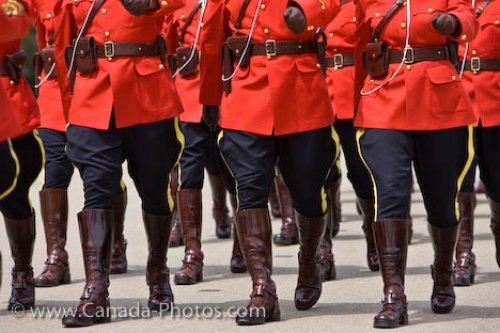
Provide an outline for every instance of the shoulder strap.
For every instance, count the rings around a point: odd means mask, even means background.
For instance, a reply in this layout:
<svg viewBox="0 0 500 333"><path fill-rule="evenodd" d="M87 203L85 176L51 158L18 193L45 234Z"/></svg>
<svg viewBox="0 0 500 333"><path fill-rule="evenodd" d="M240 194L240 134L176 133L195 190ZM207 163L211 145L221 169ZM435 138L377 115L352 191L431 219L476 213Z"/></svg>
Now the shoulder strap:
<svg viewBox="0 0 500 333"><path fill-rule="evenodd" d="M244 0L241 8L238 14L237 19L234 26L235 26L235 30L239 30L241 28L241 24L244 16L249 5L250 1L251 0Z"/></svg>
<svg viewBox="0 0 500 333"><path fill-rule="evenodd" d="M92 5L89 12L87 17L79 31L78 36L84 36L90 24L94 18L105 1L106 0L95 0Z"/></svg>
<svg viewBox="0 0 500 333"><path fill-rule="evenodd" d="M178 38L179 43L183 43L184 42L184 38L188 28L192 22L194 18L194 17L198 11L202 6L202 2L200 1L198 1L191 11L187 18L185 23L181 30L181 32Z"/></svg>
<svg viewBox="0 0 500 333"><path fill-rule="evenodd" d="M372 40L376 42L378 38L384 27L397 11L397 10L403 6L404 0L397 0L383 17L379 23L374 30L373 34L372 35Z"/></svg>
<svg viewBox="0 0 500 333"><path fill-rule="evenodd" d="M477 8L476 6L475 12L474 14L477 19L483 13L485 9L491 2L491 0L484 0Z"/></svg>

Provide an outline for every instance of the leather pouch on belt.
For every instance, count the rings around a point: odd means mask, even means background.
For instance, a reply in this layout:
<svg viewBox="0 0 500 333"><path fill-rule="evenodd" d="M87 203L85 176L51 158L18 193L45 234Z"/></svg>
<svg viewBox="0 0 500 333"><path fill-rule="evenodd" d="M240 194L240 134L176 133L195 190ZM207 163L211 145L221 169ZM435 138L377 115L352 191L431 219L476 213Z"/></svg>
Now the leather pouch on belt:
<svg viewBox="0 0 500 333"><path fill-rule="evenodd" d="M91 73L97 70L97 55L95 42L93 37L82 37L76 46L75 65L77 70L82 73Z"/></svg>
<svg viewBox="0 0 500 333"><path fill-rule="evenodd" d="M227 38L226 43L225 43L232 53L235 58L240 61L242 55L248 40L248 36L234 36ZM243 59L240 64L240 68L246 68L249 66L251 51L249 48L245 54Z"/></svg>
<svg viewBox="0 0 500 333"><path fill-rule="evenodd" d="M4 61L4 65L6 73L10 79L17 84L22 77L22 71L24 63L26 59L26 55L23 49L15 53L6 55Z"/></svg>
<svg viewBox="0 0 500 333"><path fill-rule="evenodd" d="M51 48L45 48L41 50L41 54L40 55L43 62L43 66L45 74L46 76L47 74L49 78L55 78L56 76L56 72L55 68L53 68L55 61L55 52L54 48L50 47Z"/></svg>
<svg viewBox="0 0 500 333"><path fill-rule="evenodd" d="M195 75L198 71L198 67L199 55L196 49L192 58L191 59L192 47L190 46L185 47L178 47L176 50L176 55L177 63L176 65L178 69L183 68L179 72L180 75L184 77Z"/></svg>
<svg viewBox="0 0 500 333"><path fill-rule="evenodd" d="M366 73L375 79L382 79L386 77L388 73L389 63L389 50L387 44L384 42L369 42L366 46L365 50L363 54L363 66Z"/></svg>

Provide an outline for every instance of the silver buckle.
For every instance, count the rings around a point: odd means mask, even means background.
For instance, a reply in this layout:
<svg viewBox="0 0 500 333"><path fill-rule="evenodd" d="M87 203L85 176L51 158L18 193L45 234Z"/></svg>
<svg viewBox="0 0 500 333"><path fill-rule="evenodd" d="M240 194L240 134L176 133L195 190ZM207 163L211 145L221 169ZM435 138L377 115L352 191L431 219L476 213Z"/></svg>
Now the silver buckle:
<svg viewBox="0 0 500 333"><path fill-rule="evenodd" d="M343 55L339 53L333 55L333 64L335 68L342 68L344 66L344 62Z"/></svg>
<svg viewBox="0 0 500 333"><path fill-rule="evenodd" d="M266 40L265 43L265 50L267 58L270 58L276 56L277 54L276 40Z"/></svg>
<svg viewBox="0 0 500 333"><path fill-rule="evenodd" d="M415 61L415 56L414 49L412 47L408 47L407 49L406 47L406 56L404 60L404 63L407 64L413 64Z"/></svg>
<svg viewBox="0 0 500 333"><path fill-rule="evenodd" d="M470 63L470 67L472 72L475 73L479 72L481 69L481 61L479 57L471 57Z"/></svg>
<svg viewBox="0 0 500 333"><path fill-rule="evenodd" d="M115 46L114 42L110 41L108 41L104 43L104 54L106 58L113 58L115 55Z"/></svg>

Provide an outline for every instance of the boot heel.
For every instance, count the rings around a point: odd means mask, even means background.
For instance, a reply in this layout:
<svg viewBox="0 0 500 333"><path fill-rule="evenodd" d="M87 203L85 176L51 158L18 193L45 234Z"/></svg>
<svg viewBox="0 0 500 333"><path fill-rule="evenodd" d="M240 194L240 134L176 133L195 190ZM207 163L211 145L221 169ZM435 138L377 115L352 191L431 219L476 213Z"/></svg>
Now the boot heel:
<svg viewBox="0 0 500 333"><path fill-rule="evenodd" d="M276 301L276 302L271 315L268 319L266 319L267 322L278 321L282 320L281 319L281 315L278 301Z"/></svg>
<svg viewBox="0 0 500 333"><path fill-rule="evenodd" d="M69 265L66 269L66 271L64 275L63 279L60 284L70 284L71 282L71 274L70 276Z"/></svg>
<svg viewBox="0 0 500 333"><path fill-rule="evenodd" d="M331 281L336 280L336 270L334 265L332 265L328 273L325 278L325 281Z"/></svg>
<svg viewBox="0 0 500 333"><path fill-rule="evenodd" d="M404 311L400 319L400 325L408 325L409 321L408 318L408 314L406 306L404 310Z"/></svg>

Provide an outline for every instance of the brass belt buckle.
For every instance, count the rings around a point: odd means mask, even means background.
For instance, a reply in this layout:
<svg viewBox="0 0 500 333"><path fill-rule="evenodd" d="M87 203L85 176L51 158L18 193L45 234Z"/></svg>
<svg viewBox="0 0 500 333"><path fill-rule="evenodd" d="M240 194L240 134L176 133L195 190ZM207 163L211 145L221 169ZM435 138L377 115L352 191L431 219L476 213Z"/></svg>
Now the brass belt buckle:
<svg viewBox="0 0 500 333"><path fill-rule="evenodd" d="M108 41L104 43L104 54L106 58L113 58L115 55L115 46L114 42L110 41Z"/></svg>
<svg viewBox="0 0 500 333"><path fill-rule="evenodd" d="M265 43L265 47L266 57L269 59L277 55L277 45L276 40L266 40Z"/></svg>
<svg viewBox="0 0 500 333"><path fill-rule="evenodd" d="M470 63L470 67L472 72L475 73L479 72L481 69L481 61L479 57L471 57Z"/></svg>
<svg viewBox="0 0 500 333"><path fill-rule="evenodd" d="M344 59L342 54L340 53L338 53L333 55L333 64L335 68L342 68L344 65Z"/></svg>

